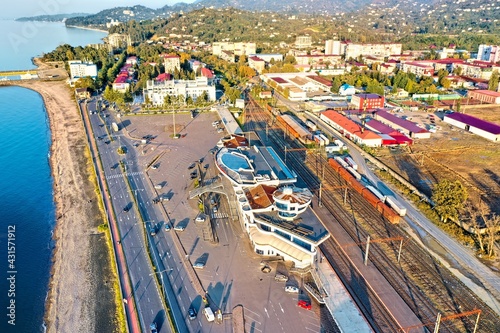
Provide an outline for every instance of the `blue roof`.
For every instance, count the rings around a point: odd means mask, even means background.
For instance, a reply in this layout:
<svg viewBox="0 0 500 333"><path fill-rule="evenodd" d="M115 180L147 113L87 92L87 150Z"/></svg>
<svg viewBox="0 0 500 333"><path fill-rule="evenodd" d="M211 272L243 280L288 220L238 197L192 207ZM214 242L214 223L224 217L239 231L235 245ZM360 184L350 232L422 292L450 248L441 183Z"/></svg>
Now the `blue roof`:
<svg viewBox="0 0 500 333"><path fill-rule="evenodd" d="M445 119L447 117L454 120L464 123L472 127L474 127L492 134L496 135L500 134L500 125L483 120L466 114L454 112L450 114L445 115Z"/></svg>

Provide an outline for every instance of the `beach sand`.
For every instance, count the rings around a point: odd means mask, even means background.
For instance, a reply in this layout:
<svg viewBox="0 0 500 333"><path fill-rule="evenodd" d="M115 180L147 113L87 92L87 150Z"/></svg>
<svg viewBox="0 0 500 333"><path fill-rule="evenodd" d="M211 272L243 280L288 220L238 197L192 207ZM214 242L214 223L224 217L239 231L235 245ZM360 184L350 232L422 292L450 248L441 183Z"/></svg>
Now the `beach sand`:
<svg viewBox="0 0 500 333"><path fill-rule="evenodd" d="M50 122L52 139L51 156L51 164L54 181L54 198L56 205L56 226L54 232L55 247L48 296L46 303L45 319L47 326L47 332L112 332L117 331L115 298L112 279L116 279L111 270L111 261L104 234L98 232L97 228L104 220L97 204L99 200L95 184L91 181L93 170L90 165L89 152L82 120L70 88L62 81L46 82L36 81L15 84L37 91L43 98Z"/></svg>

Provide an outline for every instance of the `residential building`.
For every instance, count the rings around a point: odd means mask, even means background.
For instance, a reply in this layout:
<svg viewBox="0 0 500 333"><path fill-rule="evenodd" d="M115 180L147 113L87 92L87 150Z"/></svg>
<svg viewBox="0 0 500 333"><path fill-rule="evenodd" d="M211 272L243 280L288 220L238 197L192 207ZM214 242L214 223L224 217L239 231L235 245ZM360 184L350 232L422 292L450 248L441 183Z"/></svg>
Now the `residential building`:
<svg viewBox="0 0 500 333"><path fill-rule="evenodd" d="M221 57L223 51L227 51L232 53L237 56L244 55L250 55L256 53L256 43L245 43L241 42L237 43L229 42L214 42L212 45L212 54Z"/></svg>
<svg viewBox="0 0 500 333"><path fill-rule="evenodd" d="M272 61L278 62L279 61L283 61L284 59L282 54L277 53L275 54L251 54L247 56L249 57L256 56L268 63Z"/></svg>
<svg viewBox="0 0 500 333"><path fill-rule="evenodd" d="M235 54L233 52L229 51L223 50L219 56L222 59L228 62L233 63L235 62Z"/></svg>
<svg viewBox="0 0 500 333"><path fill-rule="evenodd" d="M248 59L248 63L250 68L254 69L256 72L261 73L262 73L265 68L266 62L262 58L255 56L249 56Z"/></svg>
<svg viewBox="0 0 500 333"><path fill-rule="evenodd" d="M385 97L377 94L365 93L359 94L352 95L351 104L354 105L354 108L361 110L369 109L384 108L385 101Z"/></svg>
<svg viewBox="0 0 500 333"><path fill-rule="evenodd" d="M486 62L496 63L500 61L500 46L494 45L488 45L482 44L480 45L479 46L477 56L477 60L488 61Z"/></svg>
<svg viewBox="0 0 500 333"><path fill-rule="evenodd" d="M351 58L355 59L360 56L366 56L368 55L386 57L396 54L401 54L402 50L402 43L374 43L362 44L347 42L343 42L346 44L345 53L345 59L349 59Z"/></svg>
<svg viewBox="0 0 500 333"><path fill-rule="evenodd" d="M305 36L297 36L296 39L295 43L295 47L299 49L309 48L312 47L312 37L308 35L303 35Z"/></svg>
<svg viewBox="0 0 500 333"><path fill-rule="evenodd" d="M500 104L500 92L498 92L487 90L469 90L467 94L467 97L479 100L487 104Z"/></svg>
<svg viewBox="0 0 500 333"><path fill-rule="evenodd" d="M202 67L201 70L201 76L206 77L207 79L208 85L213 85L215 80L215 76L211 70L205 67Z"/></svg>
<svg viewBox="0 0 500 333"><path fill-rule="evenodd" d="M341 85L339 89L339 94L343 96L354 95L356 92L355 87L350 85L346 83L342 85Z"/></svg>
<svg viewBox="0 0 500 333"><path fill-rule="evenodd" d="M313 55L309 55L299 55L295 56L296 62L297 60L297 65L308 65L314 68L316 68L322 65L326 68L328 67L332 68L336 65L340 64L342 59L340 55L327 54Z"/></svg>
<svg viewBox="0 0 500 333"><path fill-rule="evenodd" d="M180 57L176 55L161 55L161 56L164 60L164 64L165 72L173 74L177 68L178 72L180 69Z"/></svg>
<svg viewBox="0 0 500 333"><path fill-rule="evenodd" d="M400 69L404 72L415 74L417 77L424 76L431 76L434 74L434 70L435 70L433 65L431 62L423 61L402 61L400 64Z"/></svg>
<svg viewBox="0 0 500 333"><path fill-rule="evenodd" d="M320 113L320 119L321 119L330 126L337 130L339 132L345 137L354 142L360 145L365 145L369 147L380 147L382 144L382 137L379 135L367 129L346 117L333 110L328 110Z"/></svg>
<svg viewBox="0 0 500 333"><path fill-rule="evenodd" d="M126 49L127 47L132 45L130 35L126 34L122 34L114 33L112 34L108 34L108 36L103 38L104 41L109 45L111 49Z"/></svg>
<svg viewBox="0 0 500 333"><path fill-rule="evenodd" d="M97 66L91 62L83 62L80 60L70 60L72 61L68 61L70 72L70 76L72 80L75 79L89 77L96 79L97 77Z"/></svg>
<svg viewBox="0 0 500 333"><path fill-rule="evenodd" d="M208 79L205 77L198 77L193 80L168 80L157 82L159 81L149 80L147 82L146 87L143 91L144 99L148 98L151 104L156 105L163 105L166 96L183 96L184 98L191 97L194 101L206 91L208 98L209 101L216 101L216 90L214 85L208 85Z"/></svg>
<svg viewBox="0 0 500 333"><path fill-rule="evenodd" d="M465 114L455 112L453 113L444 115L443 121L452 125L460 128L485 138L494 142L500 142L500 125L495 124L472 116Z"/></svg>
<svg viewBox="0 0 500 333"><path fill-rule="evenodd" d="M326 40L325 43L325 49L324 54L337 55L342 55L343 53L341 49L341 42L338 40Z"/></svg>
<svg viewBox="0 0 500 333"><path fill-rule="evenodd" d="M228 196L235 198L242 229L247 232L254 252L264 257L280 257L284 260L293 262L294 266L300 269L309 267L315 262L318 246L331 236L309 207L313 196L309 189L296 187L297 178L293 170L289 169L272 147L252 146L251 148L245 147L229 148L224 146L215 154L215 164L221 175L232 184L229 188Z"/></svg>

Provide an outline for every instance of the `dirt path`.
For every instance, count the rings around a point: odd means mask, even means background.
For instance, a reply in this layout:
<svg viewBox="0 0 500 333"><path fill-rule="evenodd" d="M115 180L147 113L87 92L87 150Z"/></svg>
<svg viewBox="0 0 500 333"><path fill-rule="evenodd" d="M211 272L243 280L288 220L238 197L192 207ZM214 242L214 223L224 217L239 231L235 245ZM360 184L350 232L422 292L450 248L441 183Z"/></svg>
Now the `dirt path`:
<svg viewBox="0 0 500 333"><path fill-rule="evenodd" d="M88 157L89 155L83 125L71 91L63 81L51 82L31 81L18 85L37 91L43 98L50 122L52 139L51 156L51 164L54 181L54 197L56 204L56 226L54 232L56 246L53 255L53 264L45 317L49 332L114 332L117 326L114 322L116 307L114 303L113 278L110 268L110 257L106 246L104 234L97 232L97 226L103 222L97 203L98 199L94 184L90 181L91 170Z"/></svg>

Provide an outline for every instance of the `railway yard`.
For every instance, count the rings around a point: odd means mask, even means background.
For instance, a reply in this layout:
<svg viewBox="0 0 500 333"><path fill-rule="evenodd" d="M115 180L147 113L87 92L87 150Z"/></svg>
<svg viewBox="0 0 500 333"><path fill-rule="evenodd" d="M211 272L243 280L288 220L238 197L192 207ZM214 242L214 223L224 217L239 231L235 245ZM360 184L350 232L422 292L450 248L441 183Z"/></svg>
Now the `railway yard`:
<svg viewBox="0 0 500 333"><path fill-rule="evenodd" d="M282 122L276 120L277 116L262 108L250 98L245 111L245 131L255 131L263 144L273 147L285 161L299 175L299 184L308 187L318 198L318 207L314 207L333 236L320 246L324 259L328 261L339 277L363 314L375 332L430 332L434 330L437 315L441 316L439 332L497 332L500 325L500 318L476 295L405 232L398 222L404 223L404 219L399 214L391 213L387 206L379 203L374 195L369 195L345 175L343 170L337 167L338 163L327 160L326 156L311 149L307 150L302 143L289 135L290 131L284 127ZM361 273L364 267L357 267L352 257L354 252L363 257L368 237L372 240L367 265L378 272L416 317L421 324L411 325L399 316L395 315L397 303L384 302L384 297L371 287L373 281ZM350 238L337 239L335 231L338 228ZM326 218L319 213L320 209L327 214Z"/></svg>

